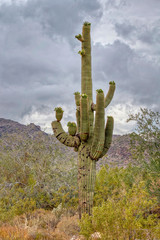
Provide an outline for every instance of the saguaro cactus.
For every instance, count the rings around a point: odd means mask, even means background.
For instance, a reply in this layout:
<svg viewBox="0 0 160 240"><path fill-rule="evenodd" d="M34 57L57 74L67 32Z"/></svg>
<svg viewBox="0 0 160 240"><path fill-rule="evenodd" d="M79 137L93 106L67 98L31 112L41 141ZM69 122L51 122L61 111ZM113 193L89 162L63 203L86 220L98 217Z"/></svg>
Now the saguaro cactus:
<svg viewBox="0 0 160 240"><path fill-rule="evenodd" d="M67 146L72 147L78 152L78 175L79 197L79 217L81 218L82 214L85 213L92 214L93 200L95 182L96 172L96 163L98 159L104 156L107 152L110 146L112 139L113 127L114 123L113 121L113 117L109 116L105 127L105 109L109 104L113 97L115 89L115 83L110 81L109 85L109 89L106 97L101 89L97 90L96 100L96 104L93 103L92 96L92 88L91 65L91 51L90 28L91 23L85 22L83 25L82 34L75 36L82 44L82 50L78 52L81 56L82 61L81 76L81 95L79 92L75 92L76 111L77 127L75 123L68 123L69 130L69 134L65 133L61 125L59 118L55 121L52 122L52 126L54 133L56 137L59 141ZM71 127L75 128L71 132ZM58 111L57 107L54 111ZM95 116L95 122L94 119L94 114Z"/></svg>

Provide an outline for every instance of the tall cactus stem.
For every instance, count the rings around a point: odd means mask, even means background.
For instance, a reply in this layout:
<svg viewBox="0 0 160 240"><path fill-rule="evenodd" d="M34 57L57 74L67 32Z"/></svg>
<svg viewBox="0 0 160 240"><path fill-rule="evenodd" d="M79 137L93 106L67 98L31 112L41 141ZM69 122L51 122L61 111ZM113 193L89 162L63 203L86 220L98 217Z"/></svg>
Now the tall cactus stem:
<svg viewBox="0 0 160 240"><path fill-rule="evenodd" d="M82 56L81 61L81 94L87 94L89 101L89 105L90 107L93 101L92 98L92 84L91 65L91 46L90 29L90 25L89 23L87 24L84 23L82 31L82 36L83 40L82 44L82 48L85 52L85 56ZM92 136L93 134L93 122L94 118L92 108L91 110L91 106L89 109L89 128L90 134L88 135Z"/></svg>
<svg viewBox="0 0 160 240"><path fill-rule="evenodd" d="M86 94L82 94L80 102L80 114L81 112L80 117L80 137L82 141L86 141L88 139L89 135L89 117L88 108L89 110L88 96Z"/></svg>
<svg viewBox="0 0 160 240"><path fill-rule="evenodd" d="M89 102L92 102L92 85L91 68L91 48L90 31L90 25L83 25L82 35L84 40L82 43L82 50L86 51L85 52L85 56L81 58L82 62L81 80L81 94L87 94L89 99Z"/></svg>

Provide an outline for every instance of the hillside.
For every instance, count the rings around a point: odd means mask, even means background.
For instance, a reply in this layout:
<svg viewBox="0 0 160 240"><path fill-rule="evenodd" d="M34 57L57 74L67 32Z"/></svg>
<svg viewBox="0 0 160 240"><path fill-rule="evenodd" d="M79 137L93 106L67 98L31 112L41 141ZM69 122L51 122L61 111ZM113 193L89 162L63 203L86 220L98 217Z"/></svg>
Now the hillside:
<svg viewBox="0 0 160 240"><path fill-rule="evenodd" d="M40 126L37 126L33 123L31 123L27 126L11 120L3 119L5 118L0 118L0 138L10 150L13 150L15 145L19 144L21 148L23 145L24 139L27 140L29 139L33 141L33 142L38 140L36 139L42 138L42 135L45 140L46 149L48 149L48 152L51 147L54 153L56 149L60 153L64 155L65 153L65 162L67 158L68 159L73 158L77 159L77 153L75 153L73 149L65 146L60 143L57 140L54 136L41 131ZM107 155L103 157L100 161L98 161L97 167L99 168L100 166L104 164L108 164L111 166L119 166L117 167L126 166L130 161L131 163L131 157L129 149L130 147L130 139L129 135L125 135L121 136L119 135L115 135L114 134L112 143ZM2 152L2 144L0 147Z"/></svg>
<svg viewBox="0 0 160 240"><path fill-rule="evenodd" d="M24 133L28 133L26 134L31 135L35 133L36 132L42 131L40 129L40 126L36 126L35 124L31 123L28 125L27 126L14 121L8 119L0 118L0 138L3 135L15 133L19 134Z"/></svg>
<svg viewBox="0 0 160 240"><path fill-rule="evenodd" d="M32 123L27 126L10 120L0 119L0 224L0 239L11 239L24 239L28 240L35 239L54 239L60 240L87 239L79 236L79 225L77 212L78 206L77 163L77 153L71 148L65 146L58 142L54 136L41 131L40 127ZM96 185L94 202L98 215L93 216L93 219L98 219L98 226L94 225L93 232L88 234L101 232L100 220L105 222L105 233L108 225L112 235L119 229L118 235L123 232L126 237L126 228L122 229L122 224L126 224L127 230L137 229L137 221L143 221L146 225L141 225L140 233L152 234L156 234L154 239L159 239L157 224L159 215L155 215L155 220L151 221L150 214L159 214L159 204L155 205L155 198L158 194L157 179L154 173L153 179L149 171L145 174L141 174L142 170L132 167L126 165L132 160L129 152L130 144L130 135L119 136L115 134L109 153L97 162L97 169L98 169ZM150 196L146 187L144 191L144 184L148 184L148 180L151 182L152 193ZM81 228L88 231L88 227L91 222L86 219ZM109 164L112 168L99 167L104 164ZM123 166L126 168L114 168L117 166ZM157 194L154 196L154 202L152 202L153 194ZM144 237L139 239L147 239L145 234ZM125 218L123 212L128 214ZM147 208L151 212L145 212ZM135 227L132 223L136 223Z"/></svg>

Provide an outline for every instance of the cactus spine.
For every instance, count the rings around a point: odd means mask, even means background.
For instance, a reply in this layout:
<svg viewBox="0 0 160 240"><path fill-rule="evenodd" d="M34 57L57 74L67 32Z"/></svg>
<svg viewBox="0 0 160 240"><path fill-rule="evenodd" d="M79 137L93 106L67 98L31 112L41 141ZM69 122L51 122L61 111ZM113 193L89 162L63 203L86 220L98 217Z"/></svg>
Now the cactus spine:
<svg viewBox="0 0 160 240"><path fill-rule="evenodd" d="M98 159L104 156L107 152L111 144L112 138L113 128L114 122L112 116L108 117L107 122L105 128L105 109L109 104L113 97L115 89L115 83L110 81L109 85L109 89L105 98L104 93L101 89L97 90L96 100L96 104L93 103L92 96L92 87L91 64L91 51L90 28L90 23L86 22L83 25L82 34L75 36L82 44L82 50L79 52L81 56L81 66L82 64L81 73L81 96L79 92L75 93L76 112L77 126L73 124L77 132L73 134L69 130L69 134L65 133L63 129L59 120L52 122L53 131L56 137L59 141L67 146L72 147L78 152L78 176L79 198L79 217L81 218L82 214L85 213L92 214L93 200L95 182L96 174L96 163ZM94 119L94 114L95 116L95 122ZM71 127L71 124L68 125Z"/></svg>

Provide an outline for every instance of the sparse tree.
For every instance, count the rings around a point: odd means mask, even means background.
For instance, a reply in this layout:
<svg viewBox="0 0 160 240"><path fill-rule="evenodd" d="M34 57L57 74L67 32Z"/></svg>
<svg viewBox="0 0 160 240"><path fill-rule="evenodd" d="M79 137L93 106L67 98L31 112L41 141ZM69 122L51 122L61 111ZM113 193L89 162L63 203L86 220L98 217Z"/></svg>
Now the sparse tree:
<svg viewBox="0 0 160 240"><path fill-rule="evenodd" d="M145 173L146 172L151 175L152 180L148 181L148 185L150 192L158 197L159 203L160 201L160 113L145 108L141 108L139 113L138 113L134 115L129 115L129 119L126 121L136 121L136 127L135 132L131 134L131 146L132 155L135 161L141 166L142 170L145 169Z"/></svg>

